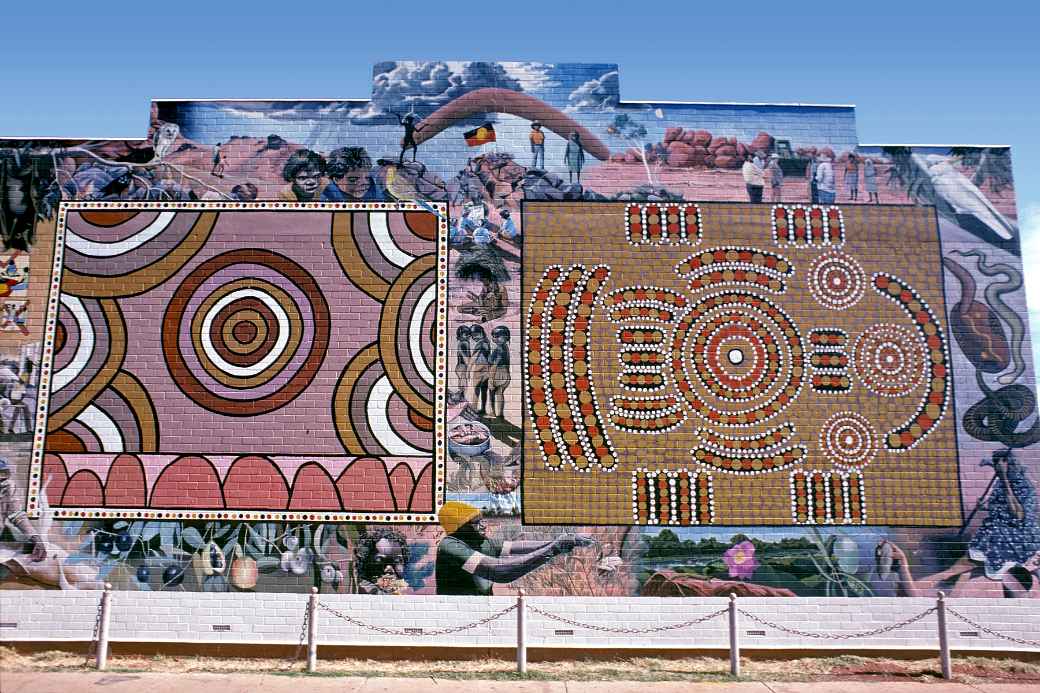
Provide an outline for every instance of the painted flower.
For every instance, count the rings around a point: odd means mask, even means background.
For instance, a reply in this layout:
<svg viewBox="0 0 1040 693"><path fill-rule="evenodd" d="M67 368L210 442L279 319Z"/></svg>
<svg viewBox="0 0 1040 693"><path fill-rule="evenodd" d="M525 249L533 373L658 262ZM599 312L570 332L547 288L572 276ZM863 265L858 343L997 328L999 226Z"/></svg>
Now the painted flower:
<svg viewBox="0 0 1040 693"><path fill-rule="evenodd" d="M744 541L733 546L724 553L724 560L729 570L730 577L738 579L749 579L759 565L754 555L756 549L751 541Z"/></svg>

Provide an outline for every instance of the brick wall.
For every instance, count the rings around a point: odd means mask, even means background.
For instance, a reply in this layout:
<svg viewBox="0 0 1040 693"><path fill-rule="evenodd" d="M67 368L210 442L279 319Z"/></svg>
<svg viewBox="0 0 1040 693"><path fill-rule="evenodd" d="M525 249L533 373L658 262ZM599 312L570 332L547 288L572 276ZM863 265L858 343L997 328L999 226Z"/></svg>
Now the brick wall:
<svg viewBox="0 0 1040 693"><path fill-rule="evenodd" d="M643 596L747 596L766 614L792 611L764 597L801 597L799 617L832 628L866 628L943 589L1017 633L1030 611L995 599L1040 596L1034 382L1009 151L999 147L860 146L852 106L624 102L615 65L393 62L376 64L369 101L154 101L147 138L108 141L0 140L5 176L4 322L0 335L4 404L0 449L10 475L0 585L95 589L108 580L141 615L180 612L185 596L226 602L252 637L280 635L309 588L374 618L447 625L525 589L560 611L614 623L668 621L673 602L631 600ZM82 594L2 595L20 613L50 599L74 600L31 637L70 637ZM155 627L130 638L214 637L202 615ZM457 642L508 642L507 619ZM916 646L931 631L923 624L878 645ZM485 518L486 545L464 528L479 510ZM492 602L453 601L459 595L496 595ZM327 623L330 637L356 637ZM31 616L18 616L21 639Z"/></svg>

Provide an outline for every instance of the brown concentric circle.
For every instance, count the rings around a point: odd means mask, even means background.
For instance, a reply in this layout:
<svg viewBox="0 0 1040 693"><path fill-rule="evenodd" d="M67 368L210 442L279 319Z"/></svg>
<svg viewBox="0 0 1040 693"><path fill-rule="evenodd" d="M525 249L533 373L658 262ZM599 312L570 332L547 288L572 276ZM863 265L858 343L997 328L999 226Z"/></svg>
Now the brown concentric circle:
<svg viewBox="0 0 1040 693"><path fill-rule="evenodd" d="M225 386L240 389L246 389L259 386L281 372L296 354L302 338L302 318L295 303L289 295L271 283L253 278L249 278L231 282L221 287L206 298L194 315L191 326L191 337L196 356L209 375ZM265 370L252 376L245 377L233 375L223 370L206 355L201 338L205 317L219 300L234 292L247 288L261 291L272 297L287 314L290 325L287 343L280 356ZM262 360L275 345L278 335L277 319L272 310L260 299L246 297L234 301L223 309L213 321L210 331L211 343L219 355L233 365L243 367L250 367ZM268 330L267 338L262 348L245 355L237 354L228 349L222 339L223 329L218 320L225 310L228 316L239 309L259 310L273 328Z"/></svg>
<svg viewBox="0 0 1040 693"><path fill-rule="evenodd" d="M310 383L318 372L327 351L331 321L329 307L316 281L299 265L283 255L261 249L241 249L218 255L200 264L175 291L163 319L162 342L167 365L172 378L185 395L204 408L230 416L254 416L279 409L295 399ZM314 335L305 357L283 386L268 394L250 399L232 399L210 391L190 369L180 348L179 339L186 309L193 295L204 282L218 272L236 264L267 267L281 275L307 298L306 315L300 317L311 322ZM291 332L302 335L302 324L293 324L290 318ZM279 303L286 307L296 305L291 301ZM236 379L241 386L245 379ZM274 376L266 374L265 381ZM257 280L253 279L251 285L256 286ZM285 353L291 351L288 344Z"/></svg>

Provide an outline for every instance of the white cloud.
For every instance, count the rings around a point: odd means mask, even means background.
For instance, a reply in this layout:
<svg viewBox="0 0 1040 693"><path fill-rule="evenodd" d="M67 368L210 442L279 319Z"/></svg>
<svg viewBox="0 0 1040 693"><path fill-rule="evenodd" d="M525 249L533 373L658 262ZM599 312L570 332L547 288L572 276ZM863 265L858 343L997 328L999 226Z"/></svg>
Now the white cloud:
<svg viewBox="0 0 1040 693"><path fill-rule="evenodd" d="M617 70L613 70L602 75L597 79L590 80L573 90L569 96L569 105L564 109L568 112L574 112L588 110L607 110L613 108L617 103L619 95L619 74Z"/></svg>
<svg viewBox="0 0 1040 693"><path fill-rule="evenodd" d="M480 61L468 62L405 61L381 63L376 67L372 98L366 106L351 111L350 115L355 123L396 123L396 117L390 114L390 108L416 112L421 117L428 115L438 108L471 91L486 87L498 87L523 92L521 82L506 72L500 64Z"/></svg>
<svg viewBox="0 0 1040 693"><path fill-rule="evenodd" d="M1033 349L1035 372L1040 373L1040 324L1040 204L1030 204L1025 206L1022 216L1018 219L1021 237L1022 255L1027 304L1029 312L1031 342Z"/></svg>
<svg viewBox="0 0 1040 693"><path fill-rule="evenodd" d="M550 74L554 66L550 64L531 62L505 62L500 64L505 73L517 81L525 92L540 92L560 86L560 82L554 79Z"/></svg>

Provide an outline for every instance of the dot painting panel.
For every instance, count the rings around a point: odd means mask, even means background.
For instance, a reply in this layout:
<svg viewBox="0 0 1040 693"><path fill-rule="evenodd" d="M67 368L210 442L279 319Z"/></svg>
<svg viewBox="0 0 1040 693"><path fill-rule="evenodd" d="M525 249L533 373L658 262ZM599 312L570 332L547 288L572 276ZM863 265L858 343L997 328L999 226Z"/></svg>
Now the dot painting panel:
<svg viewBox="0 0 1040 693"><path fill-rule="evenodd" d="M523 299L525 363L524 519L526 523L692 525L861 525L960 526L962 518L938 227L934 209L908 206L861 206L525 202Z"/></svg>
<svg viewBox="0 0 1040 693"><path fill-rule="evenodd" d="M83 203L64 203L59 212L54 261L28 503L33 512L45 487L48 506L60 517L99 517L420 522L434 521L443 496L443 398L447 280L444 209L385 203Z"/></svg>

